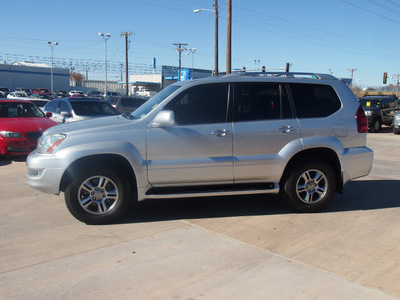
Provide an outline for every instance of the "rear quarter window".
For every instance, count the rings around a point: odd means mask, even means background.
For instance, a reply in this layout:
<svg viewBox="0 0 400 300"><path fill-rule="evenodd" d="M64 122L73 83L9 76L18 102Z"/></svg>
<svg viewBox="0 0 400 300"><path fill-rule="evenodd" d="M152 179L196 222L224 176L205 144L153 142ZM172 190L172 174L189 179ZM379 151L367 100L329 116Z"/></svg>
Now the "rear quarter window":
<svg viewBox="0 0 400 300"><path fill-rule="evenodd" d="M291 83L289 85L294 104L295 109L297 118L317 118L326 117L338 111L341 107L341 102L335 91L331 86L327 85L309 84L305 84Z"/></svg>

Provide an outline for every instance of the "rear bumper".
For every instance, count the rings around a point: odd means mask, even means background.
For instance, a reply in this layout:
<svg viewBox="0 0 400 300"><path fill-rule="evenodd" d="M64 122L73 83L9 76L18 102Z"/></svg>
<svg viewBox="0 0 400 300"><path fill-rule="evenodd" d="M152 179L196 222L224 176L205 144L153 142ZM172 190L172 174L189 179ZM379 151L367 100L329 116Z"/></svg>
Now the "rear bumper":
<svg viewBox="0 0 400 300"><path fill-rule="evenodd" d="M373 159L373 152L370 148L366 147L359 147L355 148L349 148L345 150L341 157L342 161L343 184L353 179L366 176L370 173L372 167Z"/></svg>

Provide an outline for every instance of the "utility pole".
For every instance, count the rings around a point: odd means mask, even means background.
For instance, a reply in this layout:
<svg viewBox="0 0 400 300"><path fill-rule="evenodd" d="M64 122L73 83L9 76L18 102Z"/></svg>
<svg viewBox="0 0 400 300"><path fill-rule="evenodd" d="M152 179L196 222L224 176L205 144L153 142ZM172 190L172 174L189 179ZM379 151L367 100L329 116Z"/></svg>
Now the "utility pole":
<svg viewBox="0 0 400 300"><path fill-rule="evenodd" d="M355 68L349 68L348 70L350 71L351 75L351 82L350 87L354 86L353 85L353 73L358 70Z"/></svg>
<svg viewBox="0 0 400 300"><path fill-rule="evenodd" d="M226 74L230 74L231 72L231 38L232 18L232 0L227 0L227 45L226 64Z"/></svg>
<svg viewBox="0 0 400 300"><path fill-rule="evenodd" d="M126 70L126 96L129 96L129 73L128 56L128 37L133 33L131 32L124 32L120 35L125 37L126 55L126 64L125 62Z"/></svg>
<svg viewBox="0 0 400 300"><path fill-rule="evenodd" d="M215 68L215 72L214 76L218 76L219 72L218 67L218 0L215 0L214 6L215 10L215 48L215 62L214 64Z"/></svg>
<svg viewBox="0 0 400 300"><path fill-rule="evenodd" d="M181 77L181 53L185 50L186 50L187 43L173 43L173 45L177 47L175 50L178 51L179 55L179 60L178 77L178 81L180 81Z"/></svg>

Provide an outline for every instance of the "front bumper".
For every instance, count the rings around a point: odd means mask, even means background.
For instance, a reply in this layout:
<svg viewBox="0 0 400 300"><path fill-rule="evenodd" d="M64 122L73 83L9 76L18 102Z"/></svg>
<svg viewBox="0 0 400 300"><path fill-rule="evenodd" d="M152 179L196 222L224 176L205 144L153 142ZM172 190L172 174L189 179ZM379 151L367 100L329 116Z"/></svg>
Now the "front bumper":
<svg viewBox="0 0 400 300"><path fill-rule="evenodd" d="M23 139L2 138L0 142L1 146L0 149L1 155L5 156L9 156L26 155L36 149L37 144L37 140Z"/></svg>
<svg viewBox="0 0 400 300"><path fill-rule="evenodd" d="M49 154L40 154L33 152L27 156L26 164L28 171L26 176L27 178L27 183L32 187L43 192L53 194L60 194L60 184L64 173L66 169L69 164L69 161L59 157Z"/></svg>

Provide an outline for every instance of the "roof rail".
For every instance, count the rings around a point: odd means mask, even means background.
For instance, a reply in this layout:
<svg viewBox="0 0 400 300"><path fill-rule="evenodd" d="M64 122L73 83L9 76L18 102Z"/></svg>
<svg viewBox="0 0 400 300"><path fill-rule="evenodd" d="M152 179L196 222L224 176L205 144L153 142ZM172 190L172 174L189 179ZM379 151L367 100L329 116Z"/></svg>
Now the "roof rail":
<svg viewBox="0 0 400 300"><path fill-rule="evenodd" d="M270 76L271 77L282 77L289 78L302 77L306 77L318 79L322 80L323 79L333 79L337 80L337 78L332 75L328 74L318 73L296 72L248 72L240 70L240 71L222 76L223 77L239 77L243 76L256 77Z"/></svg>

